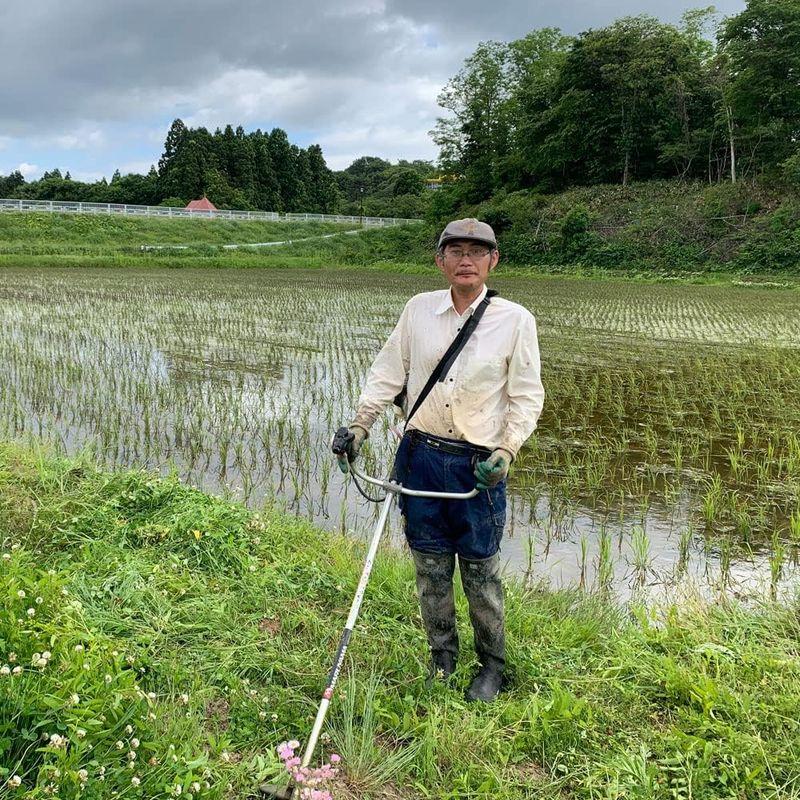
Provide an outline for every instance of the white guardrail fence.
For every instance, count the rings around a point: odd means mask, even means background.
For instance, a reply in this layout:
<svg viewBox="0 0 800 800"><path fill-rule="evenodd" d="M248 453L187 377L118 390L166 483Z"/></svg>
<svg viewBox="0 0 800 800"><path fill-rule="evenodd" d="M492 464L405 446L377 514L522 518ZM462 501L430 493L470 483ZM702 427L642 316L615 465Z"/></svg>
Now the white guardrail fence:
<svg viewBox="0 0 800 800"><path fill-rule="evenodd" d="M418 219L371 217L367 216L308 213L284 213L264 211L218 210L188 210L184 208L124 204L69 201L14 199L0 199L0 212L42 212L113 215L143 216L169 218L222 219L261 221L317 221L378 227L420 223Z"/></svg>

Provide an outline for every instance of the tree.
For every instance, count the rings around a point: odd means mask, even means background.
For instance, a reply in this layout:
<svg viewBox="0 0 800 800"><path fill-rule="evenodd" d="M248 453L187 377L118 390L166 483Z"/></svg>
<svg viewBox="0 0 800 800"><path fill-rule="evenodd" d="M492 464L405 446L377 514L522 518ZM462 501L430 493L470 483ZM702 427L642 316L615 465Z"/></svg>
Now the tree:
<svg viewBox="0 0 800 800"><path fill-rule="evenodd" d="M676 171L675 158L679 154L683 172L693 157L691 131L703 113L696 101L704 70L701 57L696 46L684 32L646 16L624 18L603 29L588 31L578 38L564 60L555 89L555 102L541 117L533 144L541 147L537 165L540 169L550 163L559 170L561 182L593 183L618 180L625 184L634 177L645 179Z"/></svg>
<svg viewBox="0 0 800 800"><path fill-rule="evenodd" d="M25 177L17 170L10 173L6 178L0 177L0 196L5 197L13 197L16 191L25 184Z"/></svg>
<svg viewBox="0 0 800 800"><path fill-rule="evenodd" d="M729 75L725 93L730 128L738 132L741 173L772 169L792 155L800 138L800 0L748 0L747 9L723 22L719 36L719 48Z"/></svg>
<svg viewBox="0 0 800 800"><path fill-rule="evenodd" d="M308 186L307 193L309 201L309 211L321 213L332 213L337 206L339 194L333 173L328 169L320 145L312 145L306 150L308 167Z"/></svg>
<svg viewBox="0 0 800 800"><path fill-rule="evenodd" d="M174 120L170 127L165 141L164 152L158 162L158 170L159 174L163 179L167 174L180 149L185 145L188 135L188 131L182 120L178 118Z"/></svg>
<svg viewBox="0 0 800 800"><path fill-rule="evenodd" d="M509 49L507 43L482 42L454 78L449 81L437 99L440 106L449 112L451 116L438 118L432 134L434 140L440 148L440 164L445 171L464 174L468 196L474 203L490 196L502 183L504 164L509 152L510 124L508 101L511 93L511 81L509 73Z"/></svg>

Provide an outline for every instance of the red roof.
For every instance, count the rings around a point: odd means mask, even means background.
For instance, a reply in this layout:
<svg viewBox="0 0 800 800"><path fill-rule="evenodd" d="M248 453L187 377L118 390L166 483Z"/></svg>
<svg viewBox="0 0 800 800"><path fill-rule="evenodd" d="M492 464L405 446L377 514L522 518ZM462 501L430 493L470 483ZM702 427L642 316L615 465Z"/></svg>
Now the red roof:
<svg viewBox="0 0 800 800"><path fill-rule="evenodd" d="M204 195L201 199L190 201L186 207L187 210L194 210L213 211L217 210L213 203L207 199Z"/></svg>

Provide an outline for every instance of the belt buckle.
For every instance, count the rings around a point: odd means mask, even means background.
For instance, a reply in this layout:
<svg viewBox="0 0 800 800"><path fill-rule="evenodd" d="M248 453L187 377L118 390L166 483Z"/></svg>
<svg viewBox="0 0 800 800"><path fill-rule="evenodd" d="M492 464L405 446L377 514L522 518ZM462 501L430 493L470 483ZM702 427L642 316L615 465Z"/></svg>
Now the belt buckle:
<svg viewBox="0 0 800 800"><path fill-rule="evenodd" d="M426 438L426 442L429 446L439 448L441 444L441 443L435 440L428 438Z"/></svg>

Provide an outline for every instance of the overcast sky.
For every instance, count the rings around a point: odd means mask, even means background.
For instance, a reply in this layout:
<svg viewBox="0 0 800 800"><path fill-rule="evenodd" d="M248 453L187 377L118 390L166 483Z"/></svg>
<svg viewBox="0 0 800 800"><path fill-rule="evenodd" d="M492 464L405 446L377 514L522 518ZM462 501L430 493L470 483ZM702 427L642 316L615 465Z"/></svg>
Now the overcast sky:
<svg viewBox="0 0 800 800"><path fill-rule="evenodd" d="M518 38L536 27L557 26L569 34L604 25L626 14L648 13L676 23L685 9L706 5L678 0L514 0L505 3L482 0L346 0L339 2L243 0L1 0L0 7L0 175L19 168L30 180L55 166L89 181L114 172L147 171L159 158L170 121L179 116L190 126L242 125L246 129L283 127L296 144L320 143L329 166L339 170L361 155L378 155L391 160L437 157L428 133L438 116L437 93L481 40ZM745 0L717 0L716 8L725 15L743 9Z"/></svg>

